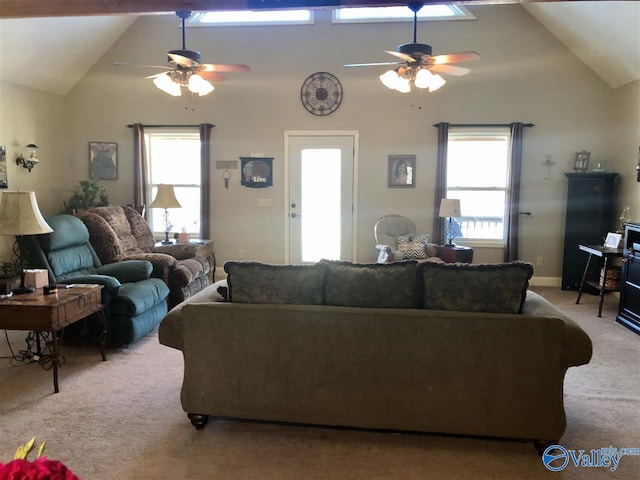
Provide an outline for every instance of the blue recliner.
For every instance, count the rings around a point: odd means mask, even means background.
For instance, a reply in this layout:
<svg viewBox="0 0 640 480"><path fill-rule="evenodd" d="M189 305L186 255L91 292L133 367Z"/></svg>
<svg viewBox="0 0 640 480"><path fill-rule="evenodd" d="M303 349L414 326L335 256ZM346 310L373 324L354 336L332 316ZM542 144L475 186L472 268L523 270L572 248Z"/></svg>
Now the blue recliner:
<svg viewBox="0 0 640 480"><path fill-rule="evenodd" d="M129 260L103 266L89 241L89 232L81 220L71 215L58 215L46 218L47 223L52 227L53 233L24 237L24 255L29 268L48 269L49 283L91 283L104 285L102 292L102 300L105 305L109 328L109 336L110 344L115 346L131 344L154 329L160 322L167 312L167 298L169 291L167 286L160 278L150 278L152 267L150 262L143 260Z"/></svg>

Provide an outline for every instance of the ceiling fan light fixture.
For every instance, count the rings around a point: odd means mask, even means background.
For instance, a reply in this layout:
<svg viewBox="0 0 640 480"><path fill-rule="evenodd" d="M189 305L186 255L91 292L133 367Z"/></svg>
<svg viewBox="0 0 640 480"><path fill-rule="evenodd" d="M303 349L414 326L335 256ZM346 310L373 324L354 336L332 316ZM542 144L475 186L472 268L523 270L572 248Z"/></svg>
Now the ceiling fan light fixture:
<svg viewBox="0 0 640 480"><path fill-rule="evenodd" d="M426 68L421 68L416 74L414 82L415 86L422 89L429 88L434 80L434 75Z"/></svg>
<svg viewBox="0 0 640 480"><path fill-rule="evenodd" d="M433 77L433 78L428 88L429 88L429 92L433 92L437 90L445 84L446 82L440 75L436 74L431 76Z"/></svg>
<svg viewBox="0 0 640 480"><path fill-rule="evenodd" d="M181 96L180 84L175 82L168 73L166 74L160 75L154 78L153 82L157 88L166 93L173 96Z"/></svg>
<svg viewBox="0 0 640 480"><path fill-rule="evenodd" d="M410 78L409 78L405 76L398 76L397 81L395 88L398 91L402 93L409 93L411 90L410 82Z"/></svg>
<svg viewBox="0 0 640 480"><path fill-rule="evenodd" d="M398 81L398 73L394 70L389 70L378 77L382 83L387 87L391 89L395 89Z"/></svg>
<svg viewBox="0 0 640 480"><path fill-rule="evenodd" d="M215 87L209 82L203 79L200 75L196 74L192 74L189 78L188 83L188 88L191 92L196 93L200 96L204 96L212 92Z"/></svg>

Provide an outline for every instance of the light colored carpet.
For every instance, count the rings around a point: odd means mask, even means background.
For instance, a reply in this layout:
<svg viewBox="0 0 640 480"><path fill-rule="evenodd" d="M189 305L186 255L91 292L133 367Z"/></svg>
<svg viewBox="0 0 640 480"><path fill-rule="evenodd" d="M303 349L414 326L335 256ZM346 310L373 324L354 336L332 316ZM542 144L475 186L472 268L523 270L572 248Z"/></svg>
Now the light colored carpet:
<svg viewBox="0 0 640 480"><path fill-rule="evenodd" d="M60 393L53 394L51 372L34 365L11 366L9 359L0 359L0 461L10 461L18 445L35 436L38 441L46 441L48 457L61 460L84 480L149 479L284 480L317 479L345 480L356 479L548 479L630 479L640 478L640 456L623 457L615 474L604 468L574 467L571 463L561 473L548 472L529 442L422 434L396 433L221 420L210 421L202 432L194 430L181 408L179 398L182 375L182 353L159 344L155 333L128 348L108 351L108 362L102 362L96 345L63 347L66 363L60 371ZM548 288L535 289L579 322L594 341L594 355L590 365L569 369L565 384L565 406L569 423L561 444L567 448L588 450L611 446L640 448L640 337L614 322L617 300L612 294L607 295L602 319L597 317L597 296L585 295L580 305L575 305L575 293ZM8 332L14 349L24 349L24 332ZM5 339L0 337L0 357L9 354Z"/></svg>

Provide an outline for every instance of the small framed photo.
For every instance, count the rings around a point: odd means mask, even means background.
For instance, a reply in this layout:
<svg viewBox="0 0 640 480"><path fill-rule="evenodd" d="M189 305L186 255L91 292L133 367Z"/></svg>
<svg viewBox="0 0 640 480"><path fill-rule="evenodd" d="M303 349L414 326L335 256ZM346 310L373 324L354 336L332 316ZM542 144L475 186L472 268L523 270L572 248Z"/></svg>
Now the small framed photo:
<svg viewBox="0 0 640 480"><path fill-rule="evenodd" d="M414 188L416 179L416 155L388 155L388 188Z"/></svg>
<svg viewBox="0 0 640 480"><path fill-rule="evenodd" d="M118 167L117 150L117 143L107 142L89 142L89 157L90 177L99 180L117 180L118 176L117 165Z"/></svg>
<svg viewBox="0 0 640 480"><path fill-rule="evenodd" d="M604 246L608 248L615 248L615 249L619 248L620 243L622 238L621 234L609 232L606 237Z"/></svg>
<svg viewBox="0 0 640 480"><path fill-rule="evenodd" d="M587 172L589 163L591 153L586 151L581 151L576 153L574 165L574 170L578 172Z"/></svg>

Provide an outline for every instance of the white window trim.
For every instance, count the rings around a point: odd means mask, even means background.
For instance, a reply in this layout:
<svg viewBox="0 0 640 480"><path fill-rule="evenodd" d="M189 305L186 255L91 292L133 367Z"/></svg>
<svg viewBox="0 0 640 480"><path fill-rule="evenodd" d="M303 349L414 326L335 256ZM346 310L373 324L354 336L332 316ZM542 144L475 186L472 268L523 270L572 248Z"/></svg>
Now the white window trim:
<svg viewBox="0 0 640 480"><path fill-rule="evenodd" d="M510 134L509 130L502 127L479 127L475 130L471 127L453 127L449 130L447 142L452 137L460 136L475 137L489 137L497 134L501 135ZM502 238L498 239L479 238L471 237L461 237L466 245L479 248L504 248L506 241L504 229L503 228ZM453 185L445 185L445 191L448 195L449 190L490 191L504 191L506 196L509 190L509 186L506 182L504 187L464 187ZM507 221L506 214L506 204L503 216L503 224Z"/></svg>
<svg viewBox="0 0 640 480"><path fill-rule="evenodd" d="M149 155L150 149L150 143L153 137L166 139L167 138L186 138L200 141L200 137L197 130L174 131L167 131L167 129L149 129L145 134L145 147L147 155L146 161L148 174L149 178L146 185L147 191L147 197L150 203L146 208L151 208L150 206L154 199L153 191L154 187L158 187L159 184L151 181L152 173L152 160ZM165 235L164 225L154 225L153 219L154 215L150 213L148 223L152 230L154 237L159 238ZM197 188L201 193L202 189L202 184L194 184L178 183L172 182L171 184L175 187ZM199 232L192 231L187 233L195 234L199 234Z"/></svg>

